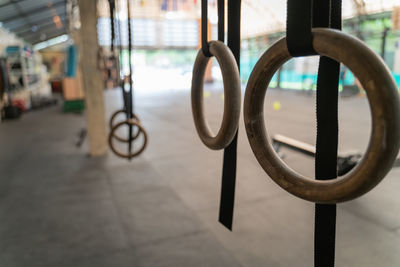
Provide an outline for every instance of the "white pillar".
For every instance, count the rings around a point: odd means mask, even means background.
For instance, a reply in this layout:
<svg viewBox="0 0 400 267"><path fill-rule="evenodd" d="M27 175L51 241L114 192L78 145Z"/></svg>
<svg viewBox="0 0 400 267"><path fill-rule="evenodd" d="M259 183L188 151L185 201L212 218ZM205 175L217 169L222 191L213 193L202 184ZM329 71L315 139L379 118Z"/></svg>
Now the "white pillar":
<svg viewBox="0 0 400 267"><path fill-rule="evenodd" d="M89 154L92 156L101 156L106 154L108 149L105 115L104 100L104 84L102 76L97 64L98 41L97 40L97 1L93 0L79 0L79 5L81 25L79 46L80 56L80 65L82 72L84 89L85 91L85 102L89 148Z"/></svg>

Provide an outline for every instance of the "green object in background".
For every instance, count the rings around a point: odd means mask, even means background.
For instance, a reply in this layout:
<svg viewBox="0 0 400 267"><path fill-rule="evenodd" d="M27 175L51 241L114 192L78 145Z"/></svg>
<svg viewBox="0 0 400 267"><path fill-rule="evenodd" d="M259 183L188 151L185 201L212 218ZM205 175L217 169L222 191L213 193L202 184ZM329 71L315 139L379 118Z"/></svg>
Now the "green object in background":
<svg viewBox="0 0 400 267"><path fill-rule="evenodd" d="M70 100L68 101L64 101L63 106L63 112L70 112L77 113L81 113L83 112L85 107L84 104L84 100Z"/></svg>

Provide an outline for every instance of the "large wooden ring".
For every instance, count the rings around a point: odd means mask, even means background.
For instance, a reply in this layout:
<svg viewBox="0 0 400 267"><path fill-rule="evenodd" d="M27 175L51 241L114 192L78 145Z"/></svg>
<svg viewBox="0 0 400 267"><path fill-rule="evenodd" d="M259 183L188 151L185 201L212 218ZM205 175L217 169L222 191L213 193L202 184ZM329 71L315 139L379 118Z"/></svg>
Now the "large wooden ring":
<svg viewBox="0 0 400 267"><path fill-rule="evenodd" d="M108 138L109 145L112 151L118 156L124 158L131 159L137 156L142 153L145 149L147 145L148 141L148 136L146 131L142 125L137 121L130 119L118 123L112 127ZM138 128L138 134L143 134L144 140L142 145L138 151L131 153L123 153L117 150L114 145L113 140L114 139L116 139L115 131L120 127L122 126L123 125L133 126Z"/></svg>
<svg viewBox="0 0 400 267"><path fill-rule="evenodd" d="M248 138L253 151L259 163L270 177L280 186L292 194L309 201L320 203L336 203L350 200L360 196L372 189L381 181L391 168L399 149L400 125L400 106L397 86L383 60L359 40L339 31L328 29L313 29L313 45L316 52L320 55L327 56L346 65L358 78L366 91L371 111L372 123L372 130L367 150L360 162L353 170L338 179L324 180L316 180L305 177L291 169L281 160L274 150L265 128L263 110L266 91L271 79L278 68L291 58L287 48L285 38L280 40L264 53L256 65L251 75L245 92L244 109L244 120Z"/></svg>
<svg viewBox="0 0 400 267"><path fill-rule="evenodd" d="M194 65L192 81L191 96L192 110L194 122L199 136L204 144L211 149L218 150L227 147L233 139L237 131L241 105L241 86L239 72L235 58L229 48L223 43L219 41L211 41L209 44L210 53L215 56L221 68L224 86L224 104L223 119L219 130L216 136L213 136L212 132L205 119L203 99L204 75L210 58L205 56L200 48Z"/></svg>
<svg viewBox="0 0 400 267"><path fill-rule="evenodd" d="M115 120L118 115L122 113L126 114L126 110L124 109L120 109L122 110L117 110L117 111L113 113L110 119L109 124L110 129L112 129L113 128L115 124ZM129 142L129 138L125 138L120 136L115 133L114 134L114 138L119 141L122 142L126 143ZM140 131L139 128L133 136L132 136L131 140L135 140L140 135ZM133 112L131 116L133 120L135 120L140 123L140 120Z"/></svg>

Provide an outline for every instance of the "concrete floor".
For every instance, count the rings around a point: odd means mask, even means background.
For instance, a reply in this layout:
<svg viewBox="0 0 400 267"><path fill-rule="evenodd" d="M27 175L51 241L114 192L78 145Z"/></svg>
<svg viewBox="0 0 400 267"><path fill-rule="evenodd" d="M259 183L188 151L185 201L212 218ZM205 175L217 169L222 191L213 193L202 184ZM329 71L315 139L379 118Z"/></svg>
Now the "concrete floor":
<svg viewBox="0 0 400 267"><path fill-rule="evenodd" d="M137 112L149 133L149 146L142 156L130 162L120 159L111 154L102 158L90 158L86 156L87 147L76 148L75 144L79 130L85 125L84 115L61 114L59 107L26 114L21 120L0 124L0 266L178 266L278 266L313 266L313 231L314 205L289 195L270 180L255 160L244 132L243 120L240 125L238 156L237 192L233 232L229 232L217 222L221 177L222 151L211 151L201 143L195 131L191 116L189 92L169 91L157 94L143 93L136 96ZM400 266L400 182L400 169L393 169L386 179L367 195L348 203L340 204L338 210L336 267L370 266ZM266 106L267 126L271 133L279 133L313 144L315 137L315 98L303 94L276 90L268 92ZM352 98L340 101L340 150L365 150L370 128L368 107L365 98ZM210 95L206 100L207 116L213 128L217 130L222 114L221 89L210 90ZM287 163L301 173L312 176L314 167L311 159L297 153L285 150ZM105 93L107 101L107 116L121 105L120 91L110 91ZM273 110L273 101L279 101L281 110Z"/></svg>

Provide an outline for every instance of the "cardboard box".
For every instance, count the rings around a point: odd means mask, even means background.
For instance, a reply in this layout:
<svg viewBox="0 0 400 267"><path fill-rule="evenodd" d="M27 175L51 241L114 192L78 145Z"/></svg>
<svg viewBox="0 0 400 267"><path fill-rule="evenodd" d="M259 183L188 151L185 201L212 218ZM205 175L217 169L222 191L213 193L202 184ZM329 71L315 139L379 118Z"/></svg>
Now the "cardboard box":
<svg viewBox="0 0 400 267"><path fill-rule="evenodd" d="M79 100L84 99L84 93L83 88L81 84L80 75L76 75L78 76L74 78L67 77L63 79L63 95L65 100Z"/></svg>

